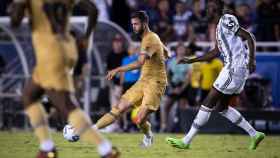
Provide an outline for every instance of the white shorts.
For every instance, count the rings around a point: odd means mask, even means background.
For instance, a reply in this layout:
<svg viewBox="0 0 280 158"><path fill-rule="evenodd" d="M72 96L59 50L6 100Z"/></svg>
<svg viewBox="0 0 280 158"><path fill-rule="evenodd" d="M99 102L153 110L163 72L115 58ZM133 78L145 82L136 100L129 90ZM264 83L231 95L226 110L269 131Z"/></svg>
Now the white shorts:
<svg viewBox="0 0 280 158"><path fill-rule="evenodd" d="M221 93L230 95L235 94L240 94L242 91L245 85L247 77L248 77L248 69L246 68L235 68L229 69L224 67L219 74L213 85L214 88L221 92Z"/></svg>

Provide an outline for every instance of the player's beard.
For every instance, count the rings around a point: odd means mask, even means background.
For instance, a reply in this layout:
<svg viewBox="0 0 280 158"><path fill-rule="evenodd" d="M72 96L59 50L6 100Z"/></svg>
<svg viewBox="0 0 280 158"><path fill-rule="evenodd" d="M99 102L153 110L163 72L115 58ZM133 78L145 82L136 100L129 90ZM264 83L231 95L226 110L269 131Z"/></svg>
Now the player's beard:
<svg viewBox="0 0 280 158"><path fill-rule="evenodd" d="M132 38L133 40L140 41L142 38L142 36L144 32L144 25L142 25L141 29L137 32L133 31Z"/></svg>

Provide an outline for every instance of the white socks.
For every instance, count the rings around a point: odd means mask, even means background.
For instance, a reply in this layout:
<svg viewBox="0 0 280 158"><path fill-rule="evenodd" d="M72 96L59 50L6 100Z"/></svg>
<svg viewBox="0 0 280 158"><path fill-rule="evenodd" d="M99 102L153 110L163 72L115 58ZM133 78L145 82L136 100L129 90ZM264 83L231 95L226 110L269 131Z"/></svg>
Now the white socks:
<svg viewBox="0 0 280 158"><path fill-rule="evenodd" d="M102 156L106 156L108 154L112 151L112 146L110 142L106 140L104 141L100 144L97 146L98 153Z"/></svg>
<svg viewBox="0 0 280 158"><path fill-rule="evenodd" d="M46 152L50 151L54 149L54 142L51 140L47 140L43 141L40 145L40 148L41 150Z"/></svg>
<svg viewBox="0 0 280 158"><path fill-rule="evenodd" d="M201 105L200 109L196 116L195 120L194 120L190 130L189 131L182 140L184 143L185 144L190 144L195 135L196 135L201 127L207 123L210 117L212 111L213 110L205 106ZM221 112L220 113L220 114L230 120L230 121L243 129L252 137L256 136L257 131L248 123L238 111L231 107L227 107L229 108Z"/></svg>
<svg viewBox="0 0 280 158"><path fill-rule="evenodd" d="M210 117L212 111L213 110L203 105L201 105L200 109L196 116L195 120L194 120L192 125L191 128L187 134L183 139L183 142L186 144L190 144L190 143L195 135L196 135L201 127L207 123Z"/></svg>
<svg viewBox="0 0 280 158"><path fill-rule="evenodd" d="M225 111L220 112L220 114L228 119L233 123L245 130L251 137L254 137L255 136L257 132L256 131L244 118L237 110L229 106L228 109L224 110Z"/></svg>

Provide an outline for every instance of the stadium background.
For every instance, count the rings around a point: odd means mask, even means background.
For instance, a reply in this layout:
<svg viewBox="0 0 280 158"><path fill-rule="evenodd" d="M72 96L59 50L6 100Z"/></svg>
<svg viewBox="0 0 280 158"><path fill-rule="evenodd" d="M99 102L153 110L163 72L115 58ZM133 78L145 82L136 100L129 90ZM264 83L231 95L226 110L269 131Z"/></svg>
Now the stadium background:
<svg viewBox="0 0 280 158"><path fill-rule="evenodd" d="M126 89L130 84L119 84L118 77L111 83L104 79L107 70L121 64L121 60L126 57L129 53L138 51L137 43L132 45L131 30L129 22L130 13L136 10L145 10L149 14L151 29L159 34L162 39L175 55L177 45L183 43L187 50L198 55L207 52L213 44L215 29L216 15L213 11L210 17L206 17L205 12L207 5L212 6L205 0L141 0L95 0L100 12L98 25L89 45L89 49L85 50L87 54L82 60L88 63L75 73L80 80L78 94L85 110L91 115L94 120L110 109L110 103L114 102L120 95L120 89ZM247 119L251 121L257 129L273 133L280 133L280 127L279 117L280 111L280 36L280 2L276 0L226 0L227 7L234 9L239 21L240 25L254 34L257 41L257 72L251 76L246 85L245 90L235 101L241 111ZM0 129L19 129L30 128L22 112L21 93L23 82L30 74L35 63L29 30L26 20L20 29L14 30L10 28L6 12L10 0L1 0L0 13L0 74ZM181 109L175 104L170 113L169 122L170 127L169 132L180 132L188 130L201 100L195 100L202 96L195 96L194 105L185 106ZM228 123L228 121L214 114L209 124L204 128L204 132L222 132L241 133L239 129ZM78 37L80 32L83 32L86 26L86 20L80 8L76 7L74 11L74 16L71 20L72 26ZM160 121L161 111L151 118L155 128L154 130L160 131ZM129 116L120 122L122 128L113 128L113 130L122 131L129 126ZM51 121L52 127L60 129L63 123L57 123L55 113ZM132 126L128 131L134 131ZM217 117L218 122L212 121ZM163 106L166 99L163 99Z"/></svg>

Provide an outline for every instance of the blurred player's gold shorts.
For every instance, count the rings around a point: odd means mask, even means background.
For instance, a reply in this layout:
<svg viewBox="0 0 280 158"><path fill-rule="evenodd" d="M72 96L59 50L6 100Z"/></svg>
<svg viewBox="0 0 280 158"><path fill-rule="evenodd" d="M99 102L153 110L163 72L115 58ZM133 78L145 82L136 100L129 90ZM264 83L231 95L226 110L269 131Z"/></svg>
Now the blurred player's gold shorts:
<svg viewBox="0 0 280 158"><path fill-rule="evenodd" d="M159 109L161 99L164 94L166 87L166 83L164 82L155 81L147 80L149 81L139 80L129 89L128 89L122 97L122 99L123 99L129 102L135 106L135 107L142 106L146 106L151 110L155 111Z"/></svg>
<svg viewBox="0 0 280 158"><path fill-rule="evenodd" d="M49 89L61 91L68 91L73 92L74 90L73 76L72 72L75 64L77 60L77 53L76 44L72 36L68 36L68 40L59 40L53 36L49 35L44 36L46 37L38 36L34 38L38 40L33 40L33 45L34 45L37 63L34 69L32 76L33 81L38 84L45 89Z"/></svg>

